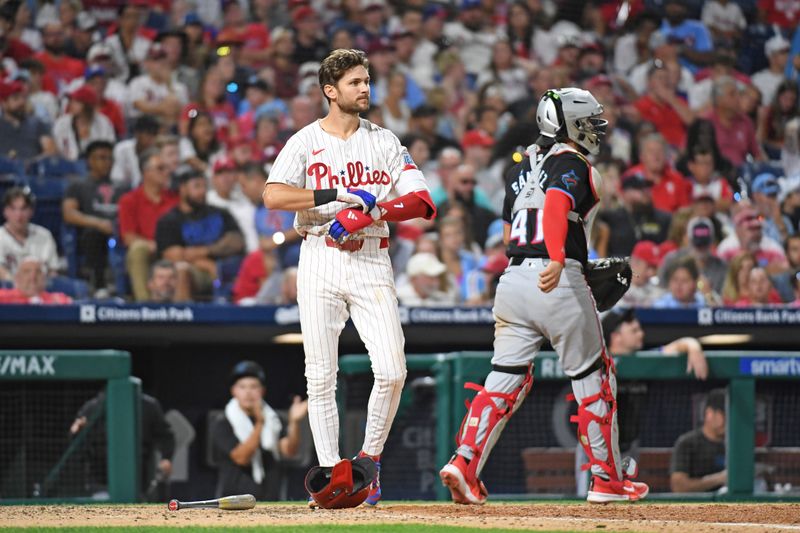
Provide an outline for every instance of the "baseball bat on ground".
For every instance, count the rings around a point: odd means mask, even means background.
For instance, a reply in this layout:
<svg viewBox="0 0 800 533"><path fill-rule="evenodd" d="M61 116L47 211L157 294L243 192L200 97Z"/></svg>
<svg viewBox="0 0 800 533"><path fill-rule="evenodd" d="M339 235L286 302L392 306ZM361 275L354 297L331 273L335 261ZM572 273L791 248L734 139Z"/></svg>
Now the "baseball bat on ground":
<svg viewBox="0 0 800 533"><path fill-rule="evenodd" d="M256 500L254 496L250 494L237 495L229 496L217 499L198 501L182 502L176 499L171 500L168 504L169 511L176 511L181 509L194 508L220 509L225 510L246 510L254 508L256 504Z"/></svg>

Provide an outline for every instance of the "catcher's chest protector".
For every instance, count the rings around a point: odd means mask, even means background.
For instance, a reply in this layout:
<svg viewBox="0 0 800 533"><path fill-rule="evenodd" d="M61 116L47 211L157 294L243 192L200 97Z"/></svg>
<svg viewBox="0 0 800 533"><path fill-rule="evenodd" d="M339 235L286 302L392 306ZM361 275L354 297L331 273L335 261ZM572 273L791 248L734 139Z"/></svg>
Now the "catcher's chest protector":
<svg viewBox="0 0 800 533"><path fill-rule="evenodd" d="M527 151L530 160L531 170L527 176L525 185L516 198L512 210L512 220L518 211L530 209L544 209L545 192L548 176L544 171L545 162L552 157L566 153L573 153L585 159L581 153L571 146L563 143L554 143L547 152L542 152L540 147L535 144L528 147ZM599 207L599 200L592 209L583 218L577 211L569 211L568 220L579 223L583 225L587 240L589 242L593 222ZM602 183L602 176L592 165L587 162L591 182L590 186L599 199Z"/></svg>

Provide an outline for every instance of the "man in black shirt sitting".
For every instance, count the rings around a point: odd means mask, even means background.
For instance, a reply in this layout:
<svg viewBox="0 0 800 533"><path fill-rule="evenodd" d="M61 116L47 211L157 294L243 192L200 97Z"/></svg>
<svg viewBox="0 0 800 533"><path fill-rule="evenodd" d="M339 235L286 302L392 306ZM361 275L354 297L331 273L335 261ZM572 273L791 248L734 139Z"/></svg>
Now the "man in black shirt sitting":
<svg viewBox="0 0 800 533"><path fill-rule="evenodd" d="M291 457L296 454L300 444L300 422L307 416L308 404L296 396L288 412L288 423L286 429L274 410L263 400L266 376L261 366L252 361L240 361L233 369L230 379L231 399L225 407L224 414L215 421L213 428L213 453L219 468L217 496L240 494L252 494L259 500L274 500L278 498L279 479L277 472L277 462L283 457Z"/></svg>
<svg viewBox="0 0 800 533"><path fill-rule="evenodd" d="M726 413L725 409L726 393L724 389L714 389L707 395L702 427L681 435L675 443L670 468L671 475L670 484L673 492L699 492L715 490L727 484L726 453L725 447Z"/></svg>

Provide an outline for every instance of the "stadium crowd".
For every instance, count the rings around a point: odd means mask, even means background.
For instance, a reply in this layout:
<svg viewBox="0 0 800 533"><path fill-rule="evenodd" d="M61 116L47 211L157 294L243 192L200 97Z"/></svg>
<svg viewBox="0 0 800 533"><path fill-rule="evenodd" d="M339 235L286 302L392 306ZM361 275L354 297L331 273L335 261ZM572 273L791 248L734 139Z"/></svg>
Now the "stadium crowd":
<svg viewBox="0 0 800 533"><path fill-rule="evenodd" d="M325 114L326 104L317 81L318 64L332 48L363 48L370 61L372 106L366 118L397 133L426 177L440 213L434 222L416 221L392 228L391 252L401 304L414 305L487 305L493 300L493 287L506 266L501 215L506 172L536 138L535 111L539 96L550 87L577 86L590 90L604 106L609 129L595 163L603 177L600 211L591 238L591 257L631 255L635 284L624 300L627 305L672 308L724 305L800 305L800 0L515 0L7 0L0 3L0 189L5 190L0 246L0 302L60 303L87 297L150 301L231 301L242 305L294 303L300 237L292 228L293 214L266 210L261 201L262 186L283 143L296 131Z"/></svg>

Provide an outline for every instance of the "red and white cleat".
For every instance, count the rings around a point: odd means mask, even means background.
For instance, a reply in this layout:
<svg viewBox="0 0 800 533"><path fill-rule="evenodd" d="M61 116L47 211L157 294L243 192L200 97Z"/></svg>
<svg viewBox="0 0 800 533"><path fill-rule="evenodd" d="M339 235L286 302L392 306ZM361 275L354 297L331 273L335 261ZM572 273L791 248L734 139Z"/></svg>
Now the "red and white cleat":
<svg viewBox="0 0 800 533"><path fill-rule="evenodd" d="M622 481L613 481L605 480L598 476L593 476L587 497L587 501L593 503L601 503L620 502L624 501L631 502L637 501L645 498L649 492L649 488L647 484L640 482L636 482L626 478Z"/></svg>
<svg viewBox="0 0 800 533"><path fill-rule="evenodd" d="M479 505L484 504L488 496L488 491L482 482L477 478L469 476L467 460L463 457L457 454L440 471L440 477L444 486L448 487L451 493L452 500L456 503L461 504L475 504Z"/></svg>

